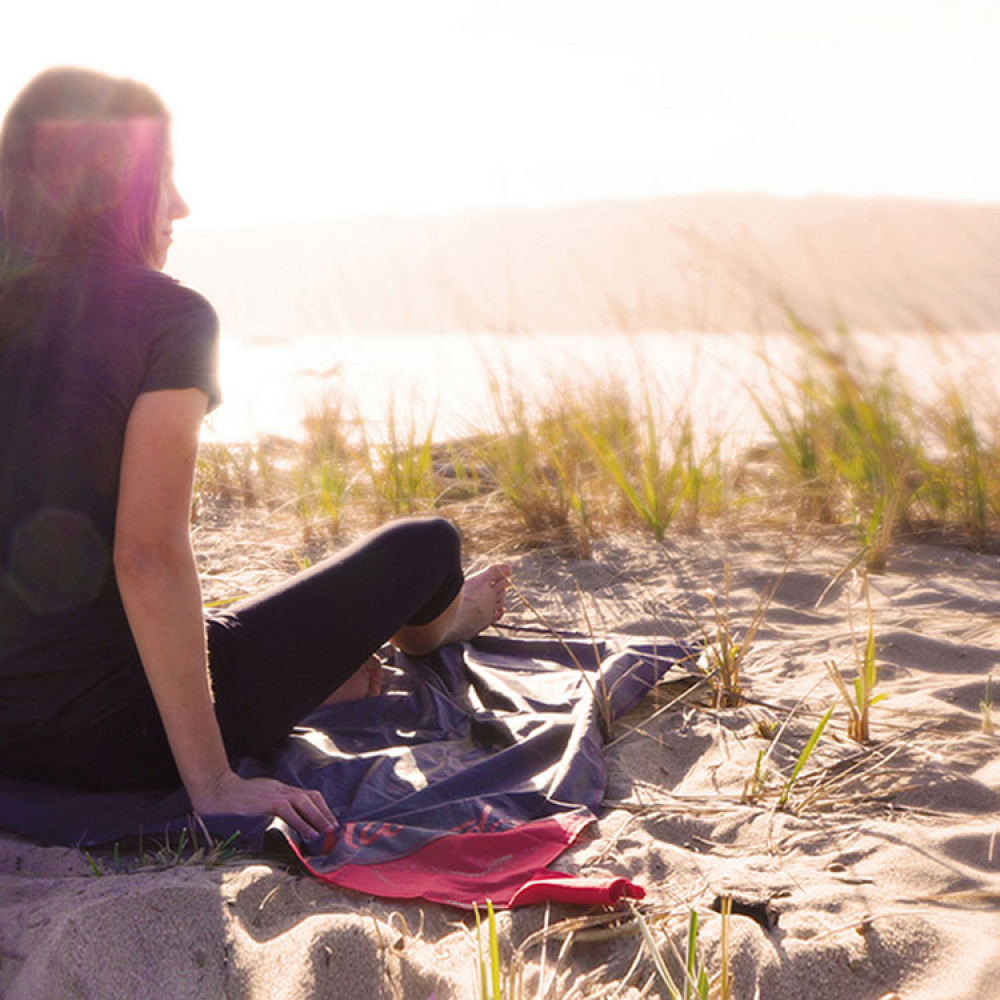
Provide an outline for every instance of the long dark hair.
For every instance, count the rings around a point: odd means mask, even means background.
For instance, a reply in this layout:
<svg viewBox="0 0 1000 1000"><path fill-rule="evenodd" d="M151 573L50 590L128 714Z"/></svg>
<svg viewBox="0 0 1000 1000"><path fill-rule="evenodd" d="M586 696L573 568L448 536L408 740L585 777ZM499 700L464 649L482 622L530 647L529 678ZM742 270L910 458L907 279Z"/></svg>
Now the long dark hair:
<svg viewBox="0 0 1000 1000"><path fill-rule="evenodd" d="M145 84L80 68L53 68L38 75L20 92L5 116L0 137L0 334L23 325L34 311L38 296L37 280L56 266L103 256L154 267L154 215L168 148L169 114L161 99Z"/></svg>

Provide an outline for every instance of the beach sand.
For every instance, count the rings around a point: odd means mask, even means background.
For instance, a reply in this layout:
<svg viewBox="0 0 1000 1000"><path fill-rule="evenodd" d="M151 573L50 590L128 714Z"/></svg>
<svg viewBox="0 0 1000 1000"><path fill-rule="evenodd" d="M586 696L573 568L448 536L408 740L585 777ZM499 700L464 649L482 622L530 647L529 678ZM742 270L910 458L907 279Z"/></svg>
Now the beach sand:
<svg viewBox="0 0 1000 1000"><path fill-rule="evenodd" d="M901 542L895 547L886 572L870 577L871 612L880 672L878 690L889 696L871 711L871 743L849 741L841 702L780 811L777 796L822 713L839 697L823 663L831 660L852 677L856 660L851 623L862 650L868 623L861 577L847 567L854 549L844 535L729 537L718 532L670 537L664 545L634 534L597 541L591 559L572 561L547 551L511 555L516 585L554 626L579 627L588 617L595 631L640 636L689 634L714 627L708 588L738 634L746 629L764 593L781 579L744 666L742 706L714 709L706 687L659 690L613 730L605 811L556 866L566 871L622 874L646 887L644 910L660 948L682 947L691 908L699 912L701 955L711 976L720 970L720 919L711 904L726 893L757 914L732 916L728 946L735 998L854 1000L980 1000L1000 996L1000 735L981 731L986 677L1000 678L1000 558L937 541ZM465 998L477 997L475 923L471 915L436 905L394 902L333 889L264 860L247 858L217 869L191 865L138 873L94 875L83 853L44 847L0 836L0 995L11 1000L72 997ZM539 991L542 945L525 946L525 996L636 998L661 995L651 962L634 921L578 933L560 960L568 920L586 914L566 907L535 906L497 916L503 962L548 922L544 983ZM208 599L250 591L294 569L293 547L262 518L258 525L201 530L197 539ZM745 801L759 754L769 748L768 777L755 801ZM508 622L537 626L539 620L515 599Z"/></svg>

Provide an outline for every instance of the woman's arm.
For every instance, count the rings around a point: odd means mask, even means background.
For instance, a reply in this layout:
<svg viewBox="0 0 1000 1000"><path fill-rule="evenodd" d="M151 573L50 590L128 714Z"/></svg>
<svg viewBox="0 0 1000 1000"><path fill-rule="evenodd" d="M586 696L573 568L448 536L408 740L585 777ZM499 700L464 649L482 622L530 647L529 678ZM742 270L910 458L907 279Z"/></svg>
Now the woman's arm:
<svg viewBox="0 0 1000 1000"><path fill-rule="evenodd" d="M279 815L303 835L310 836L334 826L334 818L319 792L294 788L270 779L240 779L229 767L211 697L200 583L190 542L189 517L200 426L208 400L200 389L149 392L139 395L128 421L121 470L115 540L114 562L120 593L150 686L164 725L177 767L196 812Z"/></svg>

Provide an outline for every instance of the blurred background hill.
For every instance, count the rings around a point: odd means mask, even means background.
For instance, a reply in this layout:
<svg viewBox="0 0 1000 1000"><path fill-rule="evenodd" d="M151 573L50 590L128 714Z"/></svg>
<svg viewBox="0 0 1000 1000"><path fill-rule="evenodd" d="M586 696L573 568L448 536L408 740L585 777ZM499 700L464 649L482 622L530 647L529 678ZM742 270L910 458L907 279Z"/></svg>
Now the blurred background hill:
<svg viewBox="0 0 1000 1000"><path fill-rule="evenodd" d="M302 332L367 332L683 330L709 331L786 329L788 308L811 324L844 324L856 330L1000 330L1000 205L823 196L787 199L768 195L710 195L633 201L609 201L538 210L514 210L434 216L387 216L226 231L179 230L168 271L207 294L220 310L227 331L259 339L278 339Z"/></svg>

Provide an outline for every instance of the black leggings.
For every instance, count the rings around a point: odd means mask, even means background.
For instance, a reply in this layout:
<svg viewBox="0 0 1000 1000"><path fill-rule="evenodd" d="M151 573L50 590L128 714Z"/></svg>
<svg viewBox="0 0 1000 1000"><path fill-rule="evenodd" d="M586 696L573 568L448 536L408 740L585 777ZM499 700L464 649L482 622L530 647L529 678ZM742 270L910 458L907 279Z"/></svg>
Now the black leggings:
<svg viewBox="0 0 1000 1000"><path fill-rule="evenodd" d="M228 756L233 760L256 754L281 738L351 676L377 650L404 625L426 625L442 614L458 596L463 584L459 537L453 525L439 517L394 521L337 554L262 595L210 616L207 623L209 658L217 716ZM51 745L38 739L20 746L21 775L46 781L106 789L176 786L180 781L155 703L146 687L146 697L117 716Z"/></svg>

